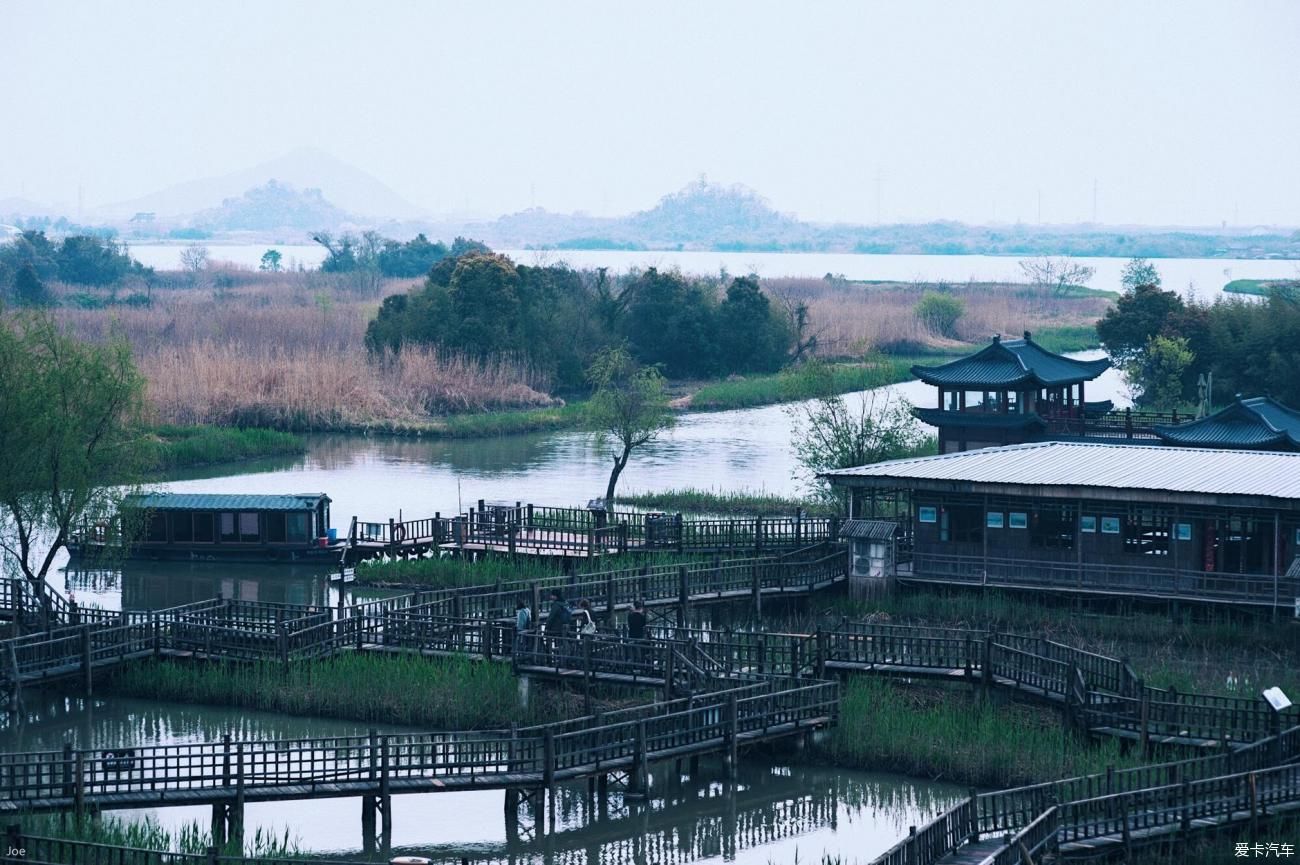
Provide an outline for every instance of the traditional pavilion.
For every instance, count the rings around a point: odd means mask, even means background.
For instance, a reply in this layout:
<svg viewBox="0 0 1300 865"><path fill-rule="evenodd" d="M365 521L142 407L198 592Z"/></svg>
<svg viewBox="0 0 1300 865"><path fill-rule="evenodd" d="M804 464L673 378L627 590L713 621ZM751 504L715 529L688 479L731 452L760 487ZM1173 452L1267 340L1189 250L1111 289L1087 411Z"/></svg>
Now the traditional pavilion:
<svg viewBox="0 0 1300 865"><path fill-rule="evenodd" d="M939 453L946 453L1039 440L1057 435L1083 436L1086 431L1088 414L1103 414L1113 408L1109 401L1086 403L1085 385L1111 367L1108 359L1080 360L1049 352L1033 341L1030 331L1024 331L1023 339L1005 340L995 335L991 344L973 355L938 366L912 366L912 373L922 381L938 388L937 409L913 409L916 418L939 429Z"/></svg>
<svg viewBox="0 0 1300 865"><path fill-rule="evenodd" d="M1165 444L1192 447L1300 451L1300 413L1267 396L1243 399L1239 394L1232 404L1206 417L1174 425L1155 425L1152 432Z"/></svg>

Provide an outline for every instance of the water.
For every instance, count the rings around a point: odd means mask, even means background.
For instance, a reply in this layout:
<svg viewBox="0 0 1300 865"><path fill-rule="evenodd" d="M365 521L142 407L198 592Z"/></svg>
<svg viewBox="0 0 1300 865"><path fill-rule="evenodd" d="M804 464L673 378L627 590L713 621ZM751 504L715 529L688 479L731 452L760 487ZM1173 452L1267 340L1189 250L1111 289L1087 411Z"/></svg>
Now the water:
<svg viewBox="0 0 1300 865"><path fill-rule="evenodd" d="M1018 264L1020 257L971 255L873 255L842 253L771 253L747 252L558 250L552 251L502 250L514 260L526 264L565 262L580 268L609 267L614 273L642 267L679 268L685 272L714 274L723 269L732 274L756 273L765 277L821 277L828 273L841 274L850 279L916 281L1025 281ZM1300 278L1300 262L1287 260L1208 259L1154 259L1165 287L1182 293L1190 287L1201 298L1213 297L1231 279ZM326 255L320 245L269 244L208 245L212 261L226 261L255 268L266 250L273 247L282 253L286 268L317 267ZM162 269L180 269L180 255L186 244L144 244L130 247L133 255L146 265ZM1097 269L1089 287L1114 290L1120 289L1120 275L1128 258L1079 257L1072 260Z"/></svg>
<svg viewBox="0 0 1300 865"><path fill-rule="evenodd" d="M324 491L331 496L333 525L345 529L353 515L373 522L459 513L480 499L530 502L543 505L580 506L604 493L610 460L586 432L564 431L468 440L343 436L315 436L304 457L273 460L197 473L157 486L174 491L265 494ZM790 446L790 419L782 405L681 416L677 427L635 455L619 482L621 491L653 491L689 487L726 491L745 490L792 496L802 492ZM219 564L129 563L124 570L66 574L66 585L79 599L112 609L149 609L213 597L220 588L224 597L316 603L328 603L327 568ZM1088 384L1088 399L1128 403L1121 379L1113 369ZM887 387L888 391L926 408L936 406L937 390L916 380ZM1076 357L1100 356L1089 351Z"/></svg>
<svg viewBox="0 0 1300 865"><path fill-rule="evenodd" d="M510 838L503 815L503 791L484 791L393 796L393 854L480 857L513 855L514 862L735 862L744 865L819 861L823 852L839 853L849 861L869 861L919 825L969 794L960 787L881 774L795 764L789 751L743 755L738 781L731 791L722 782L722 766L705 760L698 781L684 780L665 764L655 770L648 803L625 803L615 786L604 804L587 800L585 783L561 787L555 829L541 840L531 840L532 812L521 813L520 839ZM93 700L54 698L38 710L40 717L25 727L0 731L0 743L7 749L60 749L64 742L96 749L219 740L225 732L242 738L359 735L370 725L259 712L125 699ZM349 798L251 804L246 807L246 838L260 828L282 836L286 827L304 850L339 856L361 851L360 800ZM125 819L152 814L164 827L175 829L192 822L207 827L211 808L199 806L114 812Z"/></svg>

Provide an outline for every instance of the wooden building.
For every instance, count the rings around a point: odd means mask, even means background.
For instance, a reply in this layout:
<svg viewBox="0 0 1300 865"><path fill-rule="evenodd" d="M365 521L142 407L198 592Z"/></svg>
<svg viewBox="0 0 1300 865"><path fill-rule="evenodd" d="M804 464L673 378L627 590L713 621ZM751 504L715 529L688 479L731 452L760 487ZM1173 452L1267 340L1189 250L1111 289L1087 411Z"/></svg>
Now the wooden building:
<svg viewBox="0 0 1300 865"><path fill-rule="evenodd" d="M296 561L339 558L344 541L338 541L330 531L329 497L323 493L282 495L151 493L126 496L114 525L88 526L68 546L73 555L90 556L113 550L134 558L245 561ZM123 545L122 538L135 538Z"/></svg>
<svg viewBox="0 0 1300 865"><path fill-rule="evenodd" d="M1052 441L905 459L825 473L832 485L849 491L853 519L893 519L899 524L900 550L897 580L982 585L1246 604L1292 610L1300 596L1296 576L1288 576L1289 565L1300 555L1300 453Z"/></svg>

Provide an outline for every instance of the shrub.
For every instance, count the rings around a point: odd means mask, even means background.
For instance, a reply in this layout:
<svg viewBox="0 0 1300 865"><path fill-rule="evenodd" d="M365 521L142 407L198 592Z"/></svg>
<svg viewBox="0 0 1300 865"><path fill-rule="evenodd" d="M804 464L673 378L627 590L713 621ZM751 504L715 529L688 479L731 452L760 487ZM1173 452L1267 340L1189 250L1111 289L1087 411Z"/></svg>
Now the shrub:
<svg viewBox="0 0 1300 865"><path fill-rule="evenodd" d="M951 295L928 290L914 308L915 315L932 334L949 338L957 338L956 325L964 313L965 306L962 300Z"/></svg>

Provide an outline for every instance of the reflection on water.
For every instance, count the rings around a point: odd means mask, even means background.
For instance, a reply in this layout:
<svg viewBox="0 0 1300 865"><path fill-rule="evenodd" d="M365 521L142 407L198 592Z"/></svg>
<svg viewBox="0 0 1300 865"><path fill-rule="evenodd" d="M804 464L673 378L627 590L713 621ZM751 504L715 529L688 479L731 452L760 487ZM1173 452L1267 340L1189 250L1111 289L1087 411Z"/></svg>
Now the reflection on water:
<svg viewBox="0 0 1300 865"><path fill-rule="evenodd" d="M324 492L332 496L332 522L344 532L353 515L369 521L459 513L478 499L528 502L573 507L603 494L608 477L608 458L587 433L567 431L465 440L328 435L310 437L310 452L299 458L233 466L234 473L172 479L158 486L175 491L260 494ZM660 490L685 487L721 490L751 490L787 495L799 493L790 446L790 420L782 406L682 415L676 428L635 455L621 481L623 490ZM322 570L211 564L162 565L139 569L133 562L117 581L69 576L69 585L81 599L109 608L150 608L212 597L219 588L228 596L315 603L326 591ZM1088 385L1088 397L1128 404L1118 375L1113 369ZM888 388L919 406L934 406L937 391L915 380Z"/></svg>
<svg viewBox="0 0 1300 865"><path fill-rule="evenodd" d="M871 860L908 832L968 794L954 785L928 783L893 776L792 764L790 750L745 756L735 785L722 784L723 770L715 761L704 761L698 780L683 778L670 763L659 766L653 775L650 798L644 803L625 802L615 784L605 799L590 795L585 782L560 787L554 827L538 826L533 811L525 805L517 831L505 823L501 790L394 796L394 852L442 858L509 858L518 863L647 863L731 861L743 863L818 861L823 852L843 855L846 862ZM369 726L398 733L402 728L211 707L200 707L122 699L96 700L49 698L44 704L29 700L30 724L0 732L0 742L6 749L59 750L65 742L95 749L219 740L225 733L237 738L310 737L363 734ZM349 855L362 849L359 800L327 799L247 805L246 831L291 829L306 850ZM119 812L124 816L152 813L167 828L209 819L211 810L204 806Z"/></svg>

